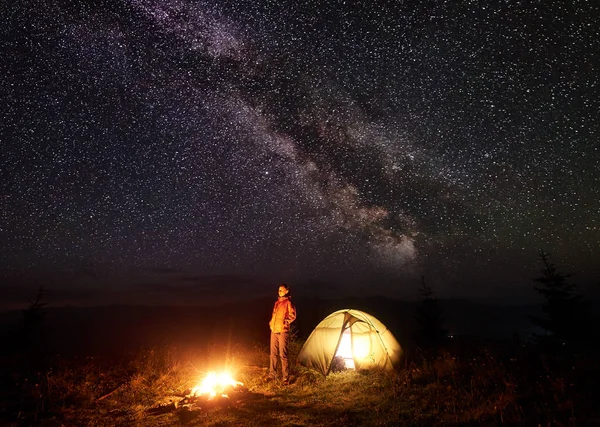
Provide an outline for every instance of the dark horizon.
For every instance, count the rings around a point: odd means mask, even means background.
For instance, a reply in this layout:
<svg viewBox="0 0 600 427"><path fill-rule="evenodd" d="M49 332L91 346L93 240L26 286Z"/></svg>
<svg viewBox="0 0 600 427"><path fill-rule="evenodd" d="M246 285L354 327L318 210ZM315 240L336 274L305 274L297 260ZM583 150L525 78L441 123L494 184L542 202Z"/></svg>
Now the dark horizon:
<svg viewBox="0 0 600 427"><path fill-rule="evenodd" d="M56 351L82 351L82 344L88 351L109 352L119 352L140 346L159 345L189 346L225 335L233 342L242 342L248 345L255 343L265 344L268 340L268 321L274 302L272 295L246 300L230 301L212 305L195 305L190 301L185 305L129 305L125 304L45 306L41 310L46 338ZM541 307L536 304L504 304L495 305L476 301L443 299L438 301L444 314L444 324L451 336L472 339L487 339L500 340L511 339L517 334L523 339L529 339L537 328L531 322L528 316L541 314ZM381 321L405 347L411 345L416 327L415 311L419 305L419 301L396 300L381 296L335 297L296 296L292 298L299 314L293 330L299 339L306 339L319 322L335 311L349 308L365 312ZM0 322L5 332L16 331L23 325L23 310L0 311ZM118 336L119 344L111 343ZM64 334L65 327L69 329L69 335Z"/></svg>
<svg viewBox="0 0 600 427"><path fill-rule="evenodd" d="M44 287L43 300L47 307L96 307L111 306L202 307L217 306L264 299L276 299L275 291L278 284L286 281L271 281L255 277L208 276L170 282L144 282L126 285L119 282L112 283L110 287L87 284L86 288L65 285L66 281L55 279L45 281L39 277L35 279L16 281L12 284L0 285L0 311L21 310L27 308L39 292L40 287ZM294 283L290 282L294 297L306 299L318 299L379 298L398 301L413 302L420 300L419 292L420 280L416 279L409 283L404 283L399 286L396 293L390 292L388 287L377 288L366 284L360 287L353 286L346 289L341 282L310 281ZM490 294L489 287L485 292L460 295L440 293L433 286L434 297L443 301L467 301L495 306L539 305L543 301L534 289L535 281L522 281L520 288L515 286L520 292ZM577 285L574 291L589 301L599 301L600 297L596 284L590 281L588 286Z"/></svg>

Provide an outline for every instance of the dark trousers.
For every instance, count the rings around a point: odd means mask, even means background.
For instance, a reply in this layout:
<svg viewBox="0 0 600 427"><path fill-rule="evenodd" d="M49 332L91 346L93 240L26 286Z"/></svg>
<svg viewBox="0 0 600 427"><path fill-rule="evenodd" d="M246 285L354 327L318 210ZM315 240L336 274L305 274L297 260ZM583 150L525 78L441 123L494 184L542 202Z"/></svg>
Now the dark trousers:
<svg viewBox="0 0 600 427"><path fill-rule="evenodd" d="M283 380L287 380L289 376L288 350L289 332L275 333L271 332L270 341L270 364L269 375L273 377L277 376L277 361L278 355L281 359L282 371L282 376Z"/></svg>

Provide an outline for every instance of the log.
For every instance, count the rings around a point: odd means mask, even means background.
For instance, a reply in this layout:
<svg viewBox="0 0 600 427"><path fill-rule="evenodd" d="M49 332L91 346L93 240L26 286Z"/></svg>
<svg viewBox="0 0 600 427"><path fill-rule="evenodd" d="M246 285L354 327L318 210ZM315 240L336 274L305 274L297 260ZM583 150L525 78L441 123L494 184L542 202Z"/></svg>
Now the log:
<svg viewBox="0 0 600 427"><path fill-rule="evenodd" d="M127 384L127 382L122 384L121 384L111 391L96 399L95 401L96 403L110 396L116 392L120 389L125 385Z"/></svg>

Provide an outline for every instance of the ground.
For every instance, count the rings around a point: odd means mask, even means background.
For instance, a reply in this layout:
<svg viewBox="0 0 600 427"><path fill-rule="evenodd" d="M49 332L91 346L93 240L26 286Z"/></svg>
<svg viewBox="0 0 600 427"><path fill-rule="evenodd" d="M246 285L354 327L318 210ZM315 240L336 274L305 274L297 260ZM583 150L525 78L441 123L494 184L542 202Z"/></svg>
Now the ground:
<svg viewBox="0 0 600 427"><path fill-rule="evenodd" d="M154 348L142 350L128 359L100 359L55 360L52 367L28 377L12 374L13 390L7 389L0 402L0 425L13 426L273 426L398 426L467 425L488 426L511 425L527 426L532 425L557 426L600 425L596 402L598 370L595 358L586 358L573 365L549 358L538 352L516 347L507 352L506 346L488 347L481 345L467 351L444 351L436 355L406 358L401 365L390 371L369 370L365 371L343 370L325 376L293 363L291 384L286 386L280 381L269 381L267 376L268 352L263 347L204 347L185 352L175 348ZM210 373L225 368L243 385L226 389L227 397L194 396L189 392ZM292 355L296 354L301 342L292 343Z"/></svg>

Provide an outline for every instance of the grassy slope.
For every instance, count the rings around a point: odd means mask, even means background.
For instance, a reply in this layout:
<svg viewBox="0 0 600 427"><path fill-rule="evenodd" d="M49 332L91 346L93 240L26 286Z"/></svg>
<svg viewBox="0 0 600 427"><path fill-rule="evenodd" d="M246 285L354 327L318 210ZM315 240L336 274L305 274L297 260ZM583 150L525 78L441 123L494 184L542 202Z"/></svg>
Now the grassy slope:
<svg viewBox="0 0 600 427"><path fill-rule="evenodd" d="M264 371L267 364L266 325L272 304L270 300L224 309L179 309L177 315L165 308L111 308L108 314L101 309L80 311L61 317L49 310L46 322L66 342L77 344L69 354L49 353L49 363L36 370L22 371L22 353L2 355L3 381L0 398L0 425L131 426L188 425L192 426L261 425L320 426L389 425L578 425L598 417L598 363L592 355L569 364L551 359L553 355L532 352L512 343L476 343L468 348L452 348L435 358L424 358L413 352L398 371L363 374L350 372L335 374L325 378L295 365L295 384L287 387L265 381ZM206 372L224 366L231 367L252 394L229 403L177 409L158 415L148 413L151 409L181 401L184 390L191 388ZM368 300L349 303L374 313L394 331L406 324L402 319L412 313L394 302ZM327 314L347 302L323 301L305 303L302 313L305 320L309 319L309 308L316 306ZM314 319L303 324L305 335L321 317L316 309ZM302 342L300 337L293 342L292 355L296 355Z"/></svg>
<svg viewBox="0 0 600 427"><path fill-rule="evenodd" d="M2 413L3 425L86 426L168 426L177 425L200 426L295 426L498 425L581 425L599 415L595 403L599 393L579 385L575 388L571 381L580 382L570 371L540 363L536 356L531 364L525 352L520 359L502 358L500 350L485 347L469 352L444 352L435 358L414 360L391 372L338 372L326 378L294 364L292 385L285 387L277 382L266 382L268 355L265 347L221 346L212 345L190 350L163 347L143 350L127 359L104 361L90 358L56 362L53 368L21 388L19 398L12 407L3 402ZM243 382L245 393L230 392L231 398L198 403L190 407L169 405L181 403L184 395L210 370L232 369L235 378ZM592 360L586 375L592 383L599 373ZM302 341L292 342L292 356L296 355ZM165 413L152 413L162 406Z"/></svg>
<svg viewBox="0 0 600 427"><path fill-rule="evenodd" d="M232 392L231 399L179 408L157 415L149 413L152 409L182 401L182 392L192 387L201 375L193 365L177 362L154 354L138 362L137 372L124 379L121 386L116 380L109 388L107 383L102 391L91 384L109 380L108 372L97 371L78 378L67 378L58 373L49 386L56 412L54 416L46 416L46 425L95 425L99 426L124 425L160 426L185 424L191 426L223 426L228 425L251 426L285 425L294 426L341 426L425 425L443 421L447 424L471 420L485 422L485 418L496 409L473 402L459 404L452 395L457 391L437 381L421 385L417 371L409 370L402 372L360 372L348 371L332 374L326 378L296 366L294 383L286 387L276 382L266 382L265 369L251 366L238 367L235 376L243 381L249 393L240 395ZM101 401L96 401L105 391L117 386L117 391Z"/></svg>

